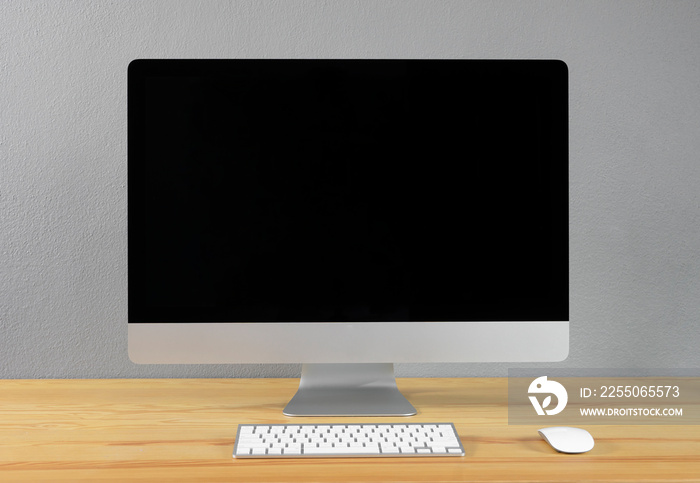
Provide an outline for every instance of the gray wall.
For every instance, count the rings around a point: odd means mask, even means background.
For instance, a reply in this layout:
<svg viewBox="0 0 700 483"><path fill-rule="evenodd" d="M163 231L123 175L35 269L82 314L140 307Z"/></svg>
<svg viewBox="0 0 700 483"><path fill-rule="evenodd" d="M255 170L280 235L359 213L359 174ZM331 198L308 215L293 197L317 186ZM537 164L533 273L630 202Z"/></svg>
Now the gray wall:
<svg viewBox="0 0 700 483"><path fill-rule="evenodd" d="M514 1L50 1L4 0L0 10L0 378L187 376L290 376L298 374L299 366L137 366L128 361L126 339L126 67L133 58L329 57L372 58L558 58L567 61L570 71L571 352L569 359L555 367L700 367L700 2ZM506 365L401 365L397 372L403 376L505 375Z"/></svg>

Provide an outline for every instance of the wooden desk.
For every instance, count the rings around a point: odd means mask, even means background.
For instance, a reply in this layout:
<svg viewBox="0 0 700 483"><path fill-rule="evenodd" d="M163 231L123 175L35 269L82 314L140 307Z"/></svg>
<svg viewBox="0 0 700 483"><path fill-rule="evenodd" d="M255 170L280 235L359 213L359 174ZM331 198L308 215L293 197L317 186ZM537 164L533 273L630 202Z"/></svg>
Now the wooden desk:
<svg viewBox="0 0 700 483"><path fill-rule="evenodd" d="M413 418L375 418L379 421L454 422L466 450L466 457L420 458L236 460L231 455L238 423L319 422L318 418L286 418L281 410L295 392L298 379L18 380L0 381L0 482L21 481L117 481L121 482L192 481L210 482L229 481L354 481L358 482L391 481L700 481L700 426L587 426L596 440L596 447L587 454L567 455L556 453L538 435L534 426L507 426L507 380L499 378L473 378L465 379L399 379L399 387L419 411ZM353 418L321 418L325 422L353 421Z"/></svg>

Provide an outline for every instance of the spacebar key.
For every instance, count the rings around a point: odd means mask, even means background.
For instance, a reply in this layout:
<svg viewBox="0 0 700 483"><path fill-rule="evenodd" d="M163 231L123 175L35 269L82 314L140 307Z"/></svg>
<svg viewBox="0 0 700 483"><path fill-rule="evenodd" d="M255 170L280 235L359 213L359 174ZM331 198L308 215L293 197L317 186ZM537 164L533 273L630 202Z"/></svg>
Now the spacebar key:
<svg viewBox="0 0 700 483"><path fill-rule="evenodd" d="M371 454L374 452L366 448L356 447L313 447L307 448L305 445L303 452L304 455L332 455L363 454L367 453Z"/></svg>

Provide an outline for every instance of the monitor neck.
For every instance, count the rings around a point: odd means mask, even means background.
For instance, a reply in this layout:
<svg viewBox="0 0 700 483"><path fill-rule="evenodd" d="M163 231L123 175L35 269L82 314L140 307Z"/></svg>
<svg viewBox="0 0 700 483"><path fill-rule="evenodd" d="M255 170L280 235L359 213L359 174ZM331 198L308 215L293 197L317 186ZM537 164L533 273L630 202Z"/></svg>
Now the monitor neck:
<svg viewBox="0 0 700 483"><path fill-rule="evenodd" d="M416 414L416 410L398 390L394 374L393 363L332 363L330 364L303 364L299 389L282 413L288 416L410 416Z"/></svg>

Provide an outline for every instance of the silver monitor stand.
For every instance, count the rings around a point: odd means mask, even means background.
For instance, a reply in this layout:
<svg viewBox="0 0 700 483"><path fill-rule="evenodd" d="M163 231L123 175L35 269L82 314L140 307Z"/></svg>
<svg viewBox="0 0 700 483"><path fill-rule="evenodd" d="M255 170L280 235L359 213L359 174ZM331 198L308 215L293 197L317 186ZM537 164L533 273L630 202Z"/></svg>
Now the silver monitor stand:
<svg viewBox="0 0 700 483"><path fill-rule="evenodd" d="M393 363L342 363L316 364L303 364L301 378L298 391L282 412L287 416L410 416L416 414L416 410L398 390L394 376Z"/></svg>

